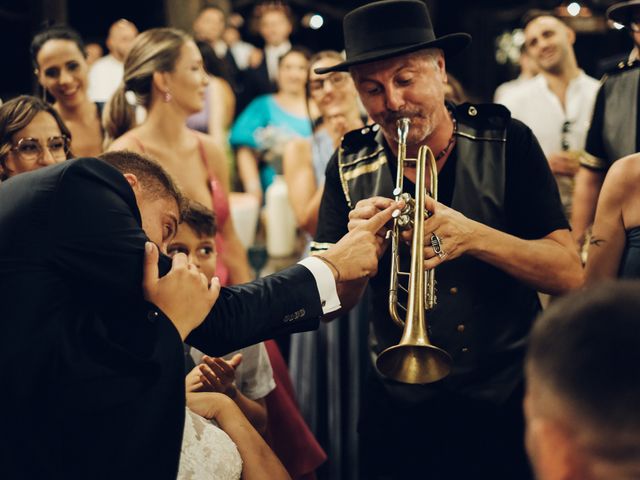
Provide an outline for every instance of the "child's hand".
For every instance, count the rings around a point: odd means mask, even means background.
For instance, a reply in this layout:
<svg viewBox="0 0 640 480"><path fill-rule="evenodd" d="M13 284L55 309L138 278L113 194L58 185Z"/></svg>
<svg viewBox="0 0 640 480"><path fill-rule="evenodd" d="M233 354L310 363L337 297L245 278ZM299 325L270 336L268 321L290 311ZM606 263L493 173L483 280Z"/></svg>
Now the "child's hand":
<svg viewBox="0 0 640 480"><path fill-rule="evenodd" d="M185 380L186 388L186 393L201 391L203 387L203 383L201 380L201 374L200 369L196 366L188 373Z"/></svg>
<svg viewBox="0 0 640 480"><path fill-rule="evenodd" d="M218 357L210 357L205 355L202 360L204 362L197 367L201 373L199 379L202 384L201 391L206 391L223 393L232 398L236 396L236 391L234 383L235 379L235 370L242 360L242 354L237 354L228 361Z"/></svg>

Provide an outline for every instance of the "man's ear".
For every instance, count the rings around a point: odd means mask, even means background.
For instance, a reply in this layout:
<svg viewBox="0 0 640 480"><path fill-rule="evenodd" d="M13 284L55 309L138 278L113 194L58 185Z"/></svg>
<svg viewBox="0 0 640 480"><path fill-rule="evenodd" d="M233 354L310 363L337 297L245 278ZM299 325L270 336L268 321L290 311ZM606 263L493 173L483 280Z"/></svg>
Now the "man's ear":
<svg viewBox="0 0 640 480"><path fill-rule="evenodd" d="M127 181L134 191L135 193L139 193L141 186L140 188L140 183L136 175L132 173L124 173L123 175Z"/></svg>

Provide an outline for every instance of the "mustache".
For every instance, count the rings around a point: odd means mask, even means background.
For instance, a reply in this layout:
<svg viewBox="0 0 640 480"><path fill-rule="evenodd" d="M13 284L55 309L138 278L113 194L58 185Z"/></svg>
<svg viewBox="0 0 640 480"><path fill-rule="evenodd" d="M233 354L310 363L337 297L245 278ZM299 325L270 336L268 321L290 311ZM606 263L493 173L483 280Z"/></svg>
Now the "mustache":
<svg viewBox="0 0 640 480"><path fill-rule="evenodd" d="M410 119L415 118L422 118L423 116L420 111L400 111L398 112L387 112L383 114L382 118L385 123L390 124L388 123L396 124L399 119L406 118Z"/></svg>

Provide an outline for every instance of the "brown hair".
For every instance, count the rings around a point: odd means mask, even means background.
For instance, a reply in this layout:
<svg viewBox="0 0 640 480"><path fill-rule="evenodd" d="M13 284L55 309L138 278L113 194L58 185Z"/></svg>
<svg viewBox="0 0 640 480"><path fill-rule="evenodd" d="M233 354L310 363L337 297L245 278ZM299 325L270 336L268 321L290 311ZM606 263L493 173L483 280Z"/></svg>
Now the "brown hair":
<svg viewBox="0 0 640 480"><path fill-rule="evenodd" d="M58 126L62 135L68 137L71 141L71 133L58 113L53 107L37 97L22 95L8 101L0 107L0 180L5 180L9 177L6 161L8 155L13 145L13 138L14 134L26 127L31 123L36 115L41 112L46 112L52 115ZM73 154L69 151L67 154L67 159L72 158Z"/></svg>
<svg viewBox="0 0 640 480"><path fill-rule="evenodd" d="M130 173L135 175L145 191L155 198L162 197L171 197L177 202L181 215L185 205L185 199L174 181L167 171L156 161L147 156L130 151L125 150L123 151L112 151L101 154L97 158L107 163L122 173Z"/></svg>
<svg viewBox="0 0 640 480"><path fill-rule="evenodd" d="M174 69L183 45L192 38L186 33L180 30L172 28L156 28L145 31L137 37L124 63L124 70L123 81L112 97L105 112L104 125L108 140L112 140L124 134L135 126L135 106L129 103L126 93L130 90L135 96L136 104L148 108L150 104L154 72L170 72Z"/></svg>
<svg viewBox="0 0 640 480"><path fill-rule="evenodd" d="M215 215L213 211L198 202L191 200L187 201L187 202L182 215L182 222L187 224L199 237L214 237L217 230Z"/></svg>

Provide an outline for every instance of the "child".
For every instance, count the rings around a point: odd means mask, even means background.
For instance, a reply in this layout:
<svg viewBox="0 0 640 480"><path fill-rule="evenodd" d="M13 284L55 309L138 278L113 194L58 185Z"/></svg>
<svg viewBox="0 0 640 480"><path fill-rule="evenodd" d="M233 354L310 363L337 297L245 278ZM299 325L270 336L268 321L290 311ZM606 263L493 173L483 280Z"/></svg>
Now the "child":
<svg viewBox="0 0 640 480"><path fill-rule="evenodd" d="M204 391L222 393L232 398L257 431L264 435L267 425L267 412L264 397L275 388L272 369L264 344L260 343L228 354L225 358L216 358L210 357L195 349L191 348L191 356L198 365L190 371L186 379L187 393ZM175 237L168 247L169 256L180 252L186 255L191 263L197 267L209 279L215 276L216 258L215 236L216 228L213 212L196 202L189 202Z"/></svg>

